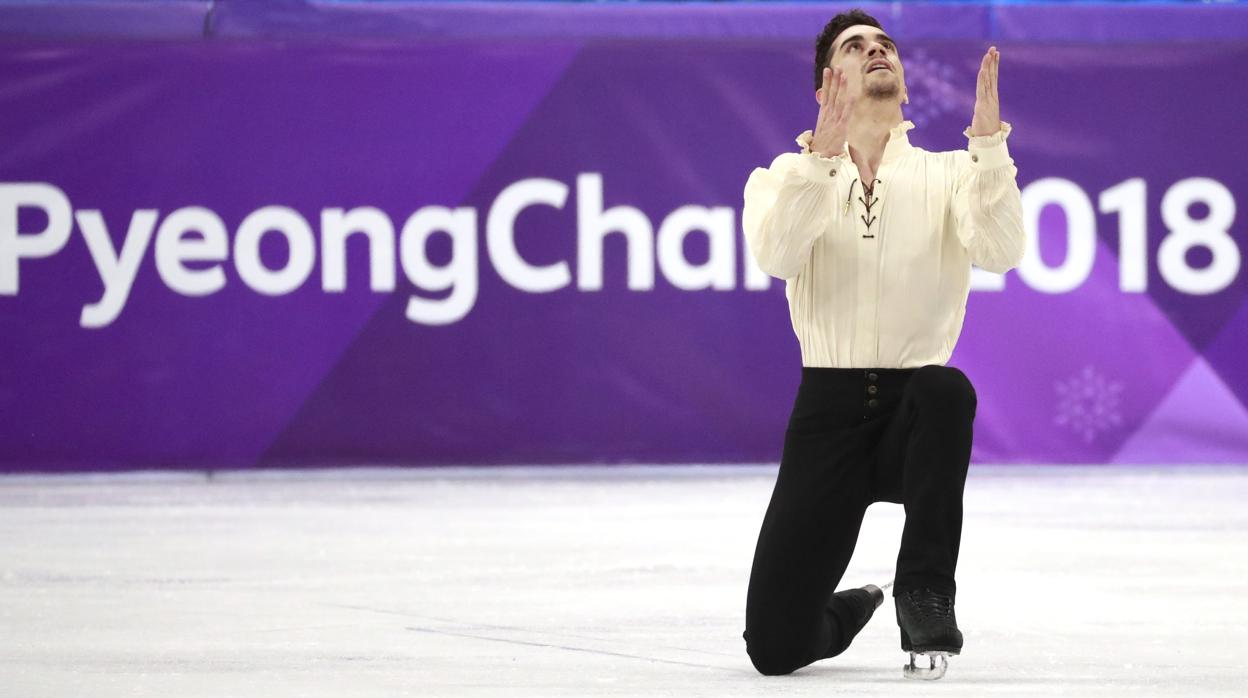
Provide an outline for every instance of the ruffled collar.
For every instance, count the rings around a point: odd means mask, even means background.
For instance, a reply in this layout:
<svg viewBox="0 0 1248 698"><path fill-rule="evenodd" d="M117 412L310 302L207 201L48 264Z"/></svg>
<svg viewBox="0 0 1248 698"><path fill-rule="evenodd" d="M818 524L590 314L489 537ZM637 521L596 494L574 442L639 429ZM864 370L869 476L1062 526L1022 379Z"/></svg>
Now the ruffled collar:
<svg viewBox="0 0 1248 698"><path fill-rule="evenodd" d="M914 123L908 120L904 120L889 130L890 136L882 157L882 162L886 162L902 155L913 147L909 141L907 132L915 127ZM800 134L795 140L802 147L802 154L810 153L810 145L813 138L813 130L807 130ZM847 153L849 148L848 140L843 147L843 153Z"/></svg>

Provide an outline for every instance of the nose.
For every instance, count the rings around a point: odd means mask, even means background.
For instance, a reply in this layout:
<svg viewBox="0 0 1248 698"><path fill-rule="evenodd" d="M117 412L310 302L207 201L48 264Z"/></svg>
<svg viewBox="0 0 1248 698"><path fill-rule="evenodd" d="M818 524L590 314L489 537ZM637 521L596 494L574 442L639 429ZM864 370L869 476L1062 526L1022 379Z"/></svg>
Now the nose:
<svg viewBox="0 0 1248 698"><path fill-rule="evenodd" d="M881 57L885 55L885 49L883 45L877 42L873 42L868 50L868 56L873 59L877 57Z"/></svg>

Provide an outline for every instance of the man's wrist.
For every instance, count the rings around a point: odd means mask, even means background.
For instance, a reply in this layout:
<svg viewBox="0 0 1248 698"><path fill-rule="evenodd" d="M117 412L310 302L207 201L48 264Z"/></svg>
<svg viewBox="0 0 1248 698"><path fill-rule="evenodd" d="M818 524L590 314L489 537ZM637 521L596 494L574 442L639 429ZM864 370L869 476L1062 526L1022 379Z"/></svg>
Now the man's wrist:
<svg viewBox="0 0 1248 698"><path fill-rule="evenodd" d="M816 153L821 157L826 159L841 158L846 156L847 154L845 150L843 146L840 151L830 154L823 152Z"/></svg>
<svg viewBox="0 0 1248 698"><path fill-rule="evenodd" d="M799 174L810 181L822 184L828 184L834 181L841 164L840 157L829 158L808 149L799 158L797 169Z"/></svg>
<svg viewBox="0 0 1248 698"><path fill-rule="evenodd" d="M987 133L983 133L972 130L976 125L969 126L963 131L963 135L970 139L971 146L980 145L994 145L1003 142L1008 137L1013 127L1007 122L999 120L997 129Z"/></svg>
<svg viewBox="0 0 1248 698"><path fill-rule="evenodd" d="M990 170L1012 164L1006 143L1012 127L1008 122L1000 121L1000 127L996 132L985 135L974 135L970 127L964 130L964 134L968 139L968 149L971 155L972 167L978 170Z"/></svg>
<svg viewBox="0 0 1248 698"><path fill-rule="evenodd" d="M842 144L841 151L835 154L829 155L813 147L813 131L809 130L804 132L797 137L796 142L801 146L803 154L812 154L818 157L827 159L846 156L847 152L844 144Z"/></svg>

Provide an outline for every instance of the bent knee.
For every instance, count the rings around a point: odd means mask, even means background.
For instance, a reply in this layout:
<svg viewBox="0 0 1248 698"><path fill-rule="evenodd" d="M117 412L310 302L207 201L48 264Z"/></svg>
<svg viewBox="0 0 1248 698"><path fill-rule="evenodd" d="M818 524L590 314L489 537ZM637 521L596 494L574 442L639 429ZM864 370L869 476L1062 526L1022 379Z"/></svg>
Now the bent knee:
<svg viewBox="0 0 1248 698"><path fill-rule="evenodd" d="M771 676L777 676L789 674L805 665L790 654L765 649L761 649L751 645L747 647L747 652L755 669L762 675Z"/></svg>
<svg viewBox="0 0 1248 698"><path fill-rule="evenodd" d="M789 674L811 662L809 642L803 641L802 634L792 627L769 627L766 631L758 629L748 630L744 634L746 641L746 650L755 669L763 675L774 676Z"/></svg>
<svg viewBox="0 0 1248 698"><path fill-rule="evenodd" d="M938 365L929 365L918 368L911 378L912 386L920 402L927 402L942 408L959 407L974 411L977 404L977 395L971 382L964 372L955 367Z"/></svg>

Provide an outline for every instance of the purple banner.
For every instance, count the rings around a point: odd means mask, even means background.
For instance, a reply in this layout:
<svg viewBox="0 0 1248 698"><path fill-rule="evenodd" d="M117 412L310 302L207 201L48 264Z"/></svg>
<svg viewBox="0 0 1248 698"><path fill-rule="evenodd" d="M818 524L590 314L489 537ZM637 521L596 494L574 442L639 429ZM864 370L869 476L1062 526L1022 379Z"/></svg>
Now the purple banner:
<svg viewBox="0 0 1248 698"><path fill-rule="evenodd" d="M762 276L743 252L739 212L745 179L813 126L811 24L800 39L535 38L293 42L266 38L127 42L11 38L0 49L0 470L380 464L775 461L799 375L800 359L780 281ZM973 459L978 462L1242 462L1248 459L1248 283L1242 270L1245 131L1237 123L1248 99L1236 89L1248 43L1055 44L1002 40L1001 96L1032 244L1024 264L1003 277L976 271L963 334L951 361L974 381L979 398ZM915 144L930 150L964 149L982 40L899 35Z"/></svg>

